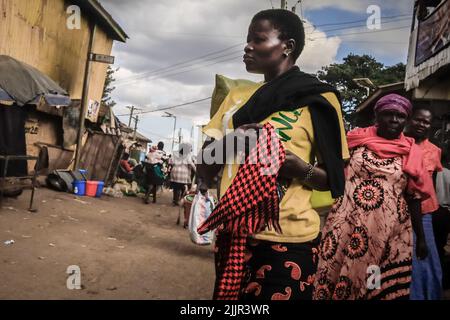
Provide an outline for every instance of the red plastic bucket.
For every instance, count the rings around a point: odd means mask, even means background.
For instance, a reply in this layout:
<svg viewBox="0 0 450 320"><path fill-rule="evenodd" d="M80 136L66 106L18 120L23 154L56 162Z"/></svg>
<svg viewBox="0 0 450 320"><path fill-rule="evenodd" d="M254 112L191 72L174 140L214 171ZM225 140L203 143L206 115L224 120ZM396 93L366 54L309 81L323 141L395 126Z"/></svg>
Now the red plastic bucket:
<svg viewBox="0 0 450 320"><path fill-rule="evenodd" d="M86 195L91 197L95 197L97 192L98 182L99 181L86 181Z"/></svg>

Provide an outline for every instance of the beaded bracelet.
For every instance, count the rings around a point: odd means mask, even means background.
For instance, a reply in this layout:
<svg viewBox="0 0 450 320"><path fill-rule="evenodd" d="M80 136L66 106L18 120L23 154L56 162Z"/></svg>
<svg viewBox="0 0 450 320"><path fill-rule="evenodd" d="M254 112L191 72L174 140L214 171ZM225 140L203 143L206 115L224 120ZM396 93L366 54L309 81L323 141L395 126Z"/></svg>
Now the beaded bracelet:
<svg viewBox="0 0 450 320"><path fill-rule="evenodd" d="M314 173L314 166L309 163L307 163L308 167L308 170L303 180L302 181L306 183L310 181Z"/></svg>

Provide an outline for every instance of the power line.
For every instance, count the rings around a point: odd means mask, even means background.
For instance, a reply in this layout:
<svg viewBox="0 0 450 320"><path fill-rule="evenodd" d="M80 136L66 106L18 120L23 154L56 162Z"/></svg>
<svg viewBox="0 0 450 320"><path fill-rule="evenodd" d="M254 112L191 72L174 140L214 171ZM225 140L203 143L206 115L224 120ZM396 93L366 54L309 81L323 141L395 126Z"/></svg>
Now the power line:
<svg viewBox="0 0 450 320"><path fill-rule="evenodd" d="M367 22L367 19L363 19L359 20L356 20L343 22L333 23L329 23L317 25L315 25L310 22L313 26L314 27L323 27L330 26L343 25L356 23ZM413 16L409 14L410 15L398 15L394 16L380 17L383 19L394 19L390 21L387 22L389 23L393 22L398 21L409 19ZM398 18L400 19L395 19Z"/></svg>
<svg viewBox="0 0 450 320"><path fill-rule="evenodd" d="M130 79L119 84L116 84L116 86L127 85L125 84L135 83L136 80L140 80L145 78L149 79L147 80L153 79L156 77L165 75L166 73L170 73L175 71L177 72L185 68L188 68L194 66L199 63L210 61L212 61L219 58L228 57L239 52L240 54L243 50L239 50L237 51L233 51L227 54L221 55L216 57L205 59L196 63L189 65L183 66L179 68L174 70L170 70L170 69L174 69L173 67L169 68L167 68L167 70L159 72L154 72L154 74L150 74ZM226 60L221 60L224 61L228 61ZM242 56L242 53L241 55L238 56ZM212 63L215 64L217 63Z"/></svg>
<svg viewBox="0 0 450 320"><path fill-rule="evenodd" d="M168 110L184 106L193 104L211 99L211 97L206 97L208 98L205 98L180 104L163 108L155 109L156 110L142 111L137 114L144 114ZM377 33L384 32L409 28L409 26L403 26L405 27L392 28L383 30L363 32L349 33L338 35L336 36L345 36L357 34L373 33ZM382 43L386 43L388 42L380 41L351 41L353 42L357 42ZM172 76L178 74L188 72L199 68L199 67L198 67L191 70L187 70L185 71L172 74ZM222 61L218 61L208 65L210 65L219 63L223 62ZM122 114L116 116L122 116L130 116L127 114ZM237 58L235 57L231 58L233 59L227 59L223 61L230 60ZM314 38L317 39L321 39L320 37L318 38ZM204 66L200 66L201 69L201 67L206 67ZM326 37L321 37L324 38L328 38ZM390 42L393 43L395 42Z"/></svg>
<svg viewBox="0 0 450 320"><path fill-rule="evenodd" d="M172 70L168 70L164 72L151 76L143 77L138 78L129 80L120 84L120 86L133 84L139 81L144 78L147 80L153 80L163 78L171 77L193 71L221 63L233 60L242 57L240 53L239 55L235 55L230 58L223 59L206 64L201 64L197 63L189 65L184 66L179 69ZM313 41L318 39L322 39L335 36L345 36L359 34L389 31L399 29L408 28L408 26L404 27L386 29L386 30L363 32L347 33L343 34L327 35L324 37L319 37L309 38ZM213 59L208 59L202 62L211 61L220 57L228 57L238 52L241 52L241 50L234 52L216 57ZM338 30L343 30L342 28ZM314 34L312 33L307 35Z"/></svg>
<svg viewBox="0 0 450 320"><path fill-rule="evenodd" d="M207 33L209 34L201 33L197 33L175 32L161 31L159 32L172 34L185 36L206 37L211 37L218 38L216 37L229 38L243 38L243 35L229 35L217 34ZM305 30L312 29L319 27L334 26L352 24L356 23L367 22L367 19L363 19L359 20L355 20L342 22L330 23L316 25L309 21L312 26L305 26ZM390 23L396 21L408 20L412 18L412 15L402 15L390 16L382 17L382 19L393 19L387 23Z"/></svg>
<svg viewBox="0 0 450 320"><path fill-rule="evenodd" d="M402 45L406 45L410 44L407 42L403 42L387 41L380 41L372 40L374 41L367 40L363 41L355 40L349 40L345 42L348 43L378 43L389 44Z"/></svg>
<svg viewBox="0 0 450 320"><path fill-rule="evenodd" d="M198 57L187 60L180 62L174 64L169 66L160 68L146 72L126 78L122 79L121 80L116 82L116 85L124 80L128 80L127 79L145 75L161 71L166 69L170 69L174 67L201 59L206 57L211 56L225 52L231 49L242 45L246 43L244 42L245 43L241 43L230 46L223 49L206 54Z"/></svg>
<svg viewBox="0 0 450 320"><path fill-rule="evenodd" d="M361 32L349 33L330 35L328 35L324 37L319 37L309 39L313 41L315 41L314 40L337 36L342 37L352 35L361 34L374 33L378 33L390 31L399 30L403 29L410 28L410 25L406 26L404 26L395 28L391 28L382 30L374 31L369 31Z"/></svg>
<svg viewBox="0 0 450 320"><path fill-rule="evenodd" d="M172 106L161 108L160 108L153 110L139 112L138 115L156 112L172 109L188 105L193 104L211 99L213 97L206 97L208 98L204 98L193 101L188 102ZM119 115L115 115L118 117L123 116L128 116L128 114L123 114Z"/></svg>
<svg viewBox="0 0 450 320"><path fill-rule="evenodd" d="M160 138L166 140L171 140L171 137L166 137L156 133L141 128L140 131L146 134L147 134L159 137Z"/></svg>
<svg viewBox="0 0 450 320"><path fill-rule="evenodd" d="M210 66L229 61L237 59L242 57L242 54L241 54L237 56L234 56L231 58L220 60L209 64L203 65L198 66L190 69L179 72L177 72L166 74L158 75L147 78L147 80L153 80L164 77L169 77L181 74L204 68ZM137 82L141 79L135 79L137 80L132 80L125 84L132 84ZM191 65L194 66L196 65Z"/></svg>
<svg viewBox="0 0 450 320"><path fill-rule="evenodd" d="M233 57L217 61L204 65L194 66L198 63L184 66L180 69L191 68L186 70L181 71L179 70L175 70L167 71L161 74L157 74L153 76L148 77L147 80L153 80L158 79L164 77L170 77L189 72L224 62L230 61L241 57L241 55L233 56ZM309 39L314 41L314 40L326 38L334 36L346 36L358 34L373 33L383 32L402 29L410 27L408 25L403 27L393 28L389 28L384 30L374 31L359 32L339 34L333 35L327 35L324 37L318 37ZM127 82L121 84L123 85L127 84L127 85L135 83L141 79L134 79ZM216 57L216 58L223 57L227 57L237 52L231 52L231 53ZM329 31L336 31L349 29L350 28L340 28L331 30ZM307 35L311 35L318 32L308 33ZM211 59L208 59L204 61L214 60L215 58ZM355 27L351 27L350 29L356 28Z"/></svg>
<svg viewBox="0 0 450 320"><path fill-rule="evenodd" d="M324 30L320 30L309 33L309 34L323 32L328 32L344 30L356 28L361 27L367 27L367 24L362 24L364 25L359 25L342 28L328 29ZM398 22L402 21L409 20L409 17L408 19L402 18L403 19L399 19L391 21L385 22L387 23ZM364 20L365 22L367 21L365 20Z"/></svg>
<svg viewBox="0 0 450 320"><path fill-rule="evenodd" d="M116 86L120 86L126 84L128 84L128 80L133 80L142 79L149 75L159 73L171 72L173 68L181 65L188 64L180 68L185 68L190 67L202 61L200 61L193 64L188 63L207 57L213 56L227 51L238 46L245 44L245 42L242 43L236 44L221 50L217 51L204 55L178 63L165 67L153 70L136 75L124 78L116 82ZM367 18L363 20L359 20L349 21L337 23L332 23L316 25L311 26L310 28L315 28L325 26L332 26L352 24L360 22L366 22ZM351 26L351 27L331 29L332 30L322 30L314 31L308 34L309 35L315 33L336 31L355 28L359 26ZM208 61L227 56L229 56L234 53L237 53L238 51L234 51L224 55L209 58L203 61ZM395 16L384 17L384 19L389 19L403 17L407 16L411 18L411 15L399 15ZM388 23L396 22L395 20L387 22ZM405 20L403 19L398 19L397 21Z"/></svg>
<svg viewBox="0 0 450 320"><path fill-rule="evenodd" d="M155 70L139 75L130 77L128 81L123 81L116 84L116 86L127 85L135 83L141 79L148 77L153 72L153 76L149 77L147 80L157 79L163 77L170 77L189 72L224 62L230 61L240 57L241 55L217 61L204 65L197 65L200 63L213 60L224 57L228 57L240 51L233 51L229 53L210 58L191 64L187 64L188 61L195 61L205 57L222 53L244 43L240 43L229 47L223 50L207 54L194 59L187 60L187 61L178 63L171 66ZM324 37L320 37L310 38L310 40L322 39L334 36L346 36L358 34L373 33L409 28L409 26L404 26L406 27L393 28L377 31L372 31L348 33L332 35L327 35ZM328 32L333 31L337 31L355 28L359 26L351 26L353 27L338 28L330 30L325 30ZM185 63L186 65L174 70L169 70ZM317 31L306 34L311 35L323 31ZM190 69L180 71L180 70L188 68ZM345 22L341 24L346 24L350 22ZM355 21L350 23L355 23Z"/></svg>

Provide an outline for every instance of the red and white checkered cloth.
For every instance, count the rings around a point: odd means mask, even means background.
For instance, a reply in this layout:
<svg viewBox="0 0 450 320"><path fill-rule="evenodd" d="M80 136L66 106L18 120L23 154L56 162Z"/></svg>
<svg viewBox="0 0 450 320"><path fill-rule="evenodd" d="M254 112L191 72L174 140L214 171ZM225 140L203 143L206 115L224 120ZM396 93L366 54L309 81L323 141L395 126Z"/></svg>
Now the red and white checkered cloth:
<svg viewBox="0 0 450 320"><path fill-rule="evenodd" d="M280 200L277 191L277 182L278 173L285 160L285 151L283 145L276 135L274 127L268 123L261 130L256 145L251 151L244 164L240 166L236 176L217 206L209 217L198 229L199 235L217 228L219 241L216 242L220 258L214 295L214 299L223 300L235 300L239 299L245 267L245 256L247 237L268 228L274 228L277 232L281 233L279 222L279 204Z"/></svg>

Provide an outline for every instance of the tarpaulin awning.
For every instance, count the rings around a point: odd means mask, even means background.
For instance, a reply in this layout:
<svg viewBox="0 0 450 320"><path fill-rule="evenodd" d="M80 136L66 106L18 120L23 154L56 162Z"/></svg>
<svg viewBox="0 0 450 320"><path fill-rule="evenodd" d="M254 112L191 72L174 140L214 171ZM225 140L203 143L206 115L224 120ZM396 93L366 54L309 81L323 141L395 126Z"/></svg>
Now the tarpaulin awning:
<svg viewBox="0 0 450 320"><path fill-rule="evenodd" d="M22 106L26 104L38 104L43 96L46 103L52 106L66 106L70 104L70 99L67 92L48 76L35 68L23 62L17 60L9 56L4 55L0 55L0 87L8 96L14 100L17 105Z"/></svg>
<svg viewBox="0 0 450 320"><path fill-rule="evenodd" d="M0 88L0 104L7 105L13 105L14 103L14 99L12 97L11 98L7 92Z"/></svg>
<svg viewBox="0 0 450 320"><path fill-rule="evenodd" d="M36 97L33 101L27 103L27 104L36 105L40 104L43 101L40 99L44 99L45 103L50 106L66 106L70 105L71 101L71 99L67 96L51 94L44 94L44 95Z"/></svg>

